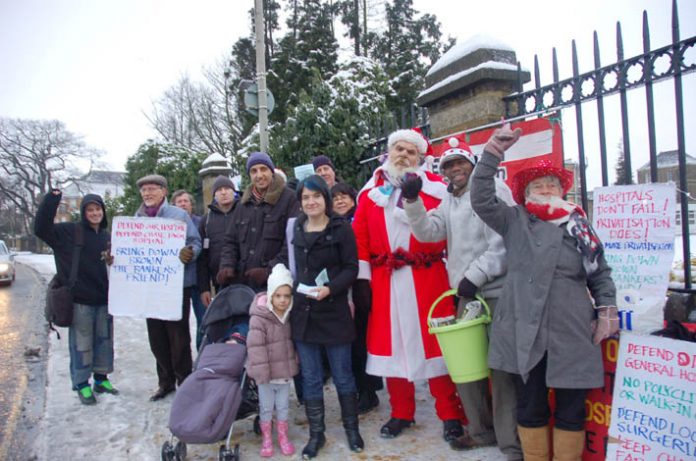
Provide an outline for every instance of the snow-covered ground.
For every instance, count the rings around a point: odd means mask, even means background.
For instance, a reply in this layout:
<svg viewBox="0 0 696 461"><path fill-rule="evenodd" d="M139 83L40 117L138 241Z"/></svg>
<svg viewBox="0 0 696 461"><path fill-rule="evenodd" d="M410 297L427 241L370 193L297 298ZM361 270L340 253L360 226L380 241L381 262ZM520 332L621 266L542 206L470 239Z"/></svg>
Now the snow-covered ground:
<svg viewBox="0 0 696 461"><path fill-rule="evenodd" d="M119 317L115 319L115 372L109 377L121 392L119 396L98 395L98 404L94 406L82 406L71 388L68 369L69 361L66 329L61 329L61 341L51 334L49 350L45 412L34 450L39 460L57 459L66 460L159 460L162 444L171 437L167 427L172 396L156 403L148 400L157 383L154 360L149 348L144 320ZM453 452L441 438L442 425L435 415L433 401L428 392L427 383L417 383L417 400L416 425L394 440L386 440L379 437L379 427L389 418L388 397L385 391L379 393L381 404L378 410L360 418L361 430L367 448L362 454L353 454L348 450L340 420L340 414L333 386L325 386L327 411L326 417L327 443L317 459L336 460L350 459L387 461L402 459L437 461L454 459L469 460L505 460L498 448L488 448L462 452ZM260 438L253 433L252 418L235 423L233 441L240 444L242 459L259 459ZM308 430L303 410L294 399L291 403L291 422L290 434L299 452L306 441ZM55 270L52 256L19 254L16 261L36 269L48 281ZM218 460L219 444L207 445L189 445L187 460ZM285 459L276 447L276 454L273 459ZM195 331L195 320L192 314L191 329ZM291 459L300 459L298 454Z"/></svg>

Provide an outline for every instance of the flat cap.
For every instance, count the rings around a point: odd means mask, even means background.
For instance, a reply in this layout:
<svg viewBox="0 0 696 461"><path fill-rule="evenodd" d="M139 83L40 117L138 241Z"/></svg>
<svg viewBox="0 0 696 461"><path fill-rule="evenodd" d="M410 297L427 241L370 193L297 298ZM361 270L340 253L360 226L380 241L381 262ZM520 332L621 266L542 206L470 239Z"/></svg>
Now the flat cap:
<svg viewBox="0 0 696 461"><path fill-rule="evenodd" d="M166 178L160 175L156 174L150 174L152 175L147 175L137 180L136 185L139 188L146 184L151 184L158 185L165 188L168 188L168 184Z"/></svg>

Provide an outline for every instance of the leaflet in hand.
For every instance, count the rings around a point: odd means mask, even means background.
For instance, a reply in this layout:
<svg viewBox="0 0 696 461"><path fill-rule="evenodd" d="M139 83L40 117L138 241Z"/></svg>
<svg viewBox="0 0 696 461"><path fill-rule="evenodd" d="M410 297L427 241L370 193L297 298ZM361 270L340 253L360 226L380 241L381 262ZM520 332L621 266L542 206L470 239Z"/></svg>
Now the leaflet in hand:
<svg viewBox="0 0 696 461"><path fill-rule="evenodd" d="M329 282L328 274L326 268L325 268L316 276L315 281L317 287L321 287L325 285Z"/></svg>
<svg viewBox="0 0 696 461"><path fill-rule="evenodd" d="M316 286L311 286L301 283L299 283L297 287L297 292L304 294L309 297L316 298L317 298L317 293L318 287Z"/></svg>

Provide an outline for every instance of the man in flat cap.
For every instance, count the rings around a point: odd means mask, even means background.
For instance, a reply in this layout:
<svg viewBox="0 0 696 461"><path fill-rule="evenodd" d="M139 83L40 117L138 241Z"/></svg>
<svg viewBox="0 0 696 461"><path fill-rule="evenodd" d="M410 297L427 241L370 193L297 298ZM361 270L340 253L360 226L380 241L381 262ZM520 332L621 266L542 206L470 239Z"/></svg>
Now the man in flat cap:
<svg viewBox="0 0 696 461"><path fill-rule="evenodd" d="M158 388L150 398L151 402L160 400L175 390L176 385L181 385L192 369L191 341L189 324L191 289L196 283L196 267L195 260L201 251L201 242L199 234L188 213L182 209L168 204L166 197L168 184L166 178L160 175L152 174L140 178L136 183L143 202L136 212L136 217L167 218L186 222L186 243L179 253L179 259L185 264L184 279L184 288L181 320L172 321L150 318L146 320L150 347L157 363Z"/></svg>
<svg viewBox="0 0 696 461"><path fill-rule="evenodd" d="M268 276L272 267L279 263L288 264L288 243L286 239L286 228L288 219L299 214L299 206L294 193L285 186L285 182L280 175L274 173L275 166L269 155L263 152L254 152L247 159L246 168L252 183L247 187L233 213L231 226L221 253L220 269L215 280L223 287L235 280L240 280L258 292L265 290Z"/></svg>

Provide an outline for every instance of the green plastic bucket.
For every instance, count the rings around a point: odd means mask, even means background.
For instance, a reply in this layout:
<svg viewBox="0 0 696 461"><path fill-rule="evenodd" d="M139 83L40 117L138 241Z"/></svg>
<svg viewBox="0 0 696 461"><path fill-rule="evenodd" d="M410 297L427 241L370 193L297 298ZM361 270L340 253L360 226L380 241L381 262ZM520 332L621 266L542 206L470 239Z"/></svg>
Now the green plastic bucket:
<svg viewBox="0 0 696 461"><path fill-rule="evenodd" d="M457 290L451 289L442 294L433 304L430 309L427 320L430 334L435 334L437 339L450 375L453 382L462 383L477 381L488 377L489 371L487 358L488 350L487 324L491 321L489 307L483 298L476 296L485 308L485 313L475 319L442 326L430 326L431 316L437 305L444 299L457 294Z"/></svg>

